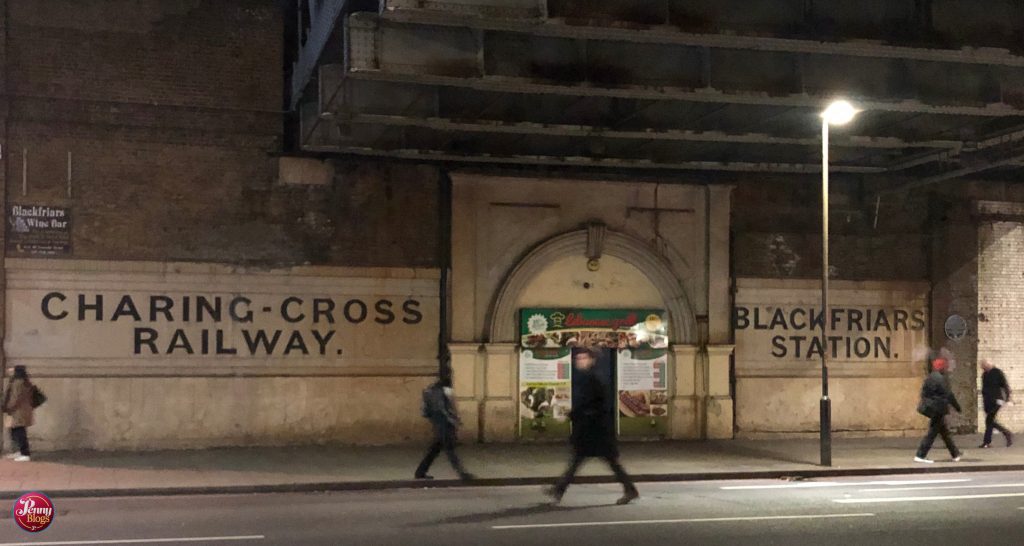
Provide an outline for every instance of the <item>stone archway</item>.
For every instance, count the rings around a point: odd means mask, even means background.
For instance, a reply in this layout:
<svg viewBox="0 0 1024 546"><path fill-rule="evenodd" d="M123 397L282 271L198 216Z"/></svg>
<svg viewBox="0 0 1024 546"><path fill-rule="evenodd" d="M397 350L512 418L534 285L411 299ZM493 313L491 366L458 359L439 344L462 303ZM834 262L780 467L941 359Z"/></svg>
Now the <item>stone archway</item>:
<svg viewBox="0 0 1024 546"><path fill-rule="evenodd" d="M508 275L495 299L488 317L489 324L487 329L490 343L510 343L515 341L517 332L517 304L523 291L530 281L552 261L570 254L599 256L603 253L619 258L633 265L645 274L661 295L665 308L669 315L670 340L674 344L697 344L697 334L695 316L683 284L666 260L645 241L627 234L607 230L602 226L593 226L555 236L542 243L528 253Z"/></svg>

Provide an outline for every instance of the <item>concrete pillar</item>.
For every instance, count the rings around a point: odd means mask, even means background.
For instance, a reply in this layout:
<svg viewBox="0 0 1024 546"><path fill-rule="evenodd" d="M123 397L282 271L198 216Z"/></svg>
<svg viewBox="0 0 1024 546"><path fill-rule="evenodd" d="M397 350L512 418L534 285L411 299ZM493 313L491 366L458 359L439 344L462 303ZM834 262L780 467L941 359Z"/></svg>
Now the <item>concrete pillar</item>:
<svg viewBox="0 0 1024 546"><path fill-rule="evenodd" d="M453 388L456 398L457 407L463 424L461 434L464 441L481 441L482 405L484 389L484 378L480 343L450 343L448 347L451 355L451 364L453 375Z"/></svg>
<svg viewBox="0 0 1024 546"><path fill-rule="evenodd" d="M730 242L731 198L732 186L709 186L708 191L709 206L707 223L708 237L708 287L708 341L713 344L732 343L731 317L732 307L732 295L730 283Z"/></svg>
<svg viewBox="0 0 1024 546"><path fill-rule="evenodd" d="M485 354L484 373L484 392L482 408L482 421L481 434L483 442L513 442L516 437L516 429L517 411L516 396L518 377L518 349L515 343L494 343L484 345Z"/></svg>
<svg viewBox="0 0 1024 546"><path fill-rule="evenodd" d="M673 439L696 439L701 437L701 429L698 412L697 363L698 347L693 345L673 345L670 350L672 356L674 373L671 395L671 414L669 436Z"/></svg>
<svg viewBox="0 0 1024 546"><path fill-rule="evenodd" d="M705 399L705 422L706 439L733 439L733 423L734 403L731 395L730 382L730 358L734 350L734 345L711 345L706 348L707 354L707 395Z"/></svg>

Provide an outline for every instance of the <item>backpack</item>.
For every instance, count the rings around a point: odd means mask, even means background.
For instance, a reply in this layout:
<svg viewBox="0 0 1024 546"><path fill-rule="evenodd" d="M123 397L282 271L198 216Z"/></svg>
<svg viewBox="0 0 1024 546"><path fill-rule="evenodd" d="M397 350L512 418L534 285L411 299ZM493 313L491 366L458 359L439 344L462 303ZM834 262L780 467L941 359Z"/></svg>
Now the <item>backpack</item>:
<svg viewBox="0 0 1024 546"><path fill-rule="evenodd" d="M47 397L38 387L33 384L31 387L31 405L33 408L37 408L42 405L47 401Z"/></svg>
<svg viewBox="0 0 1024 546"><path fill-rule="evenodd" d="M436 384L429 386L422 391L421 413L424 418L428 419L432 419L445 414L444 400L443 399L444 395L442 390Z"/></svg>

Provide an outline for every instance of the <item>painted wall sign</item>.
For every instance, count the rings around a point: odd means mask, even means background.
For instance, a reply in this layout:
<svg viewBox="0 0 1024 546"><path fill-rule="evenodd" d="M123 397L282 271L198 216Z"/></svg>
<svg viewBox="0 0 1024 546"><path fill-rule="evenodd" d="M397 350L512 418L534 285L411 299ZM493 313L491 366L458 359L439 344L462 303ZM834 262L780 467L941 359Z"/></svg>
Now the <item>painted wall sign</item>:
<svg viewBox="0 0 1024 546"><path fill-rule="evenodd" d="M137 369L167 367L172 370L281 365L333 368L341 366L376 369L398 366L423 366L435 359L438 305L436 278L413 278L411 270L368 270L337 268L286 269L273 271L240 271L217 265L95 262L39 260L9 261L7 296L7 356L34 366Z"/></svg>
<svg viewBox="0 0 1024 546"><path fill-rule="evenodd" d="M903 308L830 306L829 313L828 336L823 344L821 331L825 318L820 308L784 305L776 306L735 306L732 324L737 332L749 330L762 330L770 333L770 353L773 358L819 359L824 351L833 359L899 359L899 347L893 348L893 335L911 331L922 331L927 327L925 309Z"/></svg>
<svg viewBox="0 0 1024 546"><path fill-rule="evenodd" d="M8 206L7 223L7 251L16 255L55 256L66 256L72 254L71 229L71 208L42 205L15 205Z"/></svg>
<svg viewBox="0 0 1024 546"><path fill-rule="evenodd" d="M137 356L160 355L224 355L275 356L342 355L343 351L336 338L338 328L367 322L382 325L417 325L423 321L422 302L412 297L399 301L389 298L337 298L323 295L310 297L291 295L269 298L264 295L170 294L135 294L72 293L53 291L39 297L39 314L48 321L64 323L73 329L79 322L131 324L131 354ZM259 319L268 315L295 328L264 328Z"/></svg>
<svg viewBox="0 0 1024 546"><path fill-rule="evenodd" d="M823 313L820 304L820 283L810 280L738 279L732 318L736 345L735 354L737 373L791 366L801 366L818 361L824 353L834 363L911 363L927 350L929 323L927 307L927 286L915 283L898 283L835 281L831 283L829 312ZM827 325L827 337L823 341L821 331L823 324Z"/></svg>

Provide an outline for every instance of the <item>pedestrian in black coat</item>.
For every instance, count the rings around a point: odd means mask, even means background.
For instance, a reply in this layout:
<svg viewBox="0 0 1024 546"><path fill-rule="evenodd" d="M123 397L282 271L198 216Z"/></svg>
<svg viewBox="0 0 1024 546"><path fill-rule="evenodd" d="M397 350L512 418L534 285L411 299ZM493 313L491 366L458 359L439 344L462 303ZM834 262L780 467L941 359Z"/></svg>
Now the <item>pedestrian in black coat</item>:
<svg viewBox="0 0 1024 546"><path fill-rule="evenodd" d="M1007 448L1012 446L1013 433L996 421L996 416L999 411L1010 399L1011 390L1004 374L1000 369L994 366L987 360L983 359L980 364L984 371L982 375L982 389L983 405L986 416L986 427L983 442L980 448L991 448L993 429L998 429L1005 439Z"/></svg>
<svg viewBox="0 0 1024 546"><path fill-rule="evenodd" d="M573 400L570 416L572 427L571 439L572 457L568 468L556 484L547 491L555 502L559 502L585 459L592 457L603 458L611 468L617 480L623 485L624 493L617 504L627 504L639 496L638 490L620 463L615 430L608 416L608 398L609 386L593 370L597 356L596 351L588 348L578 351L574 358L575 373L579 375L581 383L578 396Z"/></svg>
<svg viewBox="0 0 1024 546"><path fill-rule="evenodd" d="M929 428L918 449L914 461L922 463L933 463L934 461L927 459L927 455L930 450L937 435L941 436L954 462L960 461L962 454L957 448L945 422L945 418L951 407L961 413L961 408L949 385L947 376L948 370L948 361L942 357L932 360L932 370L924 381L921 393L921 401L917 410L930 419Z"/></svg>
<svg viewBox="0 0 1024 546"><path fill-rule="evenodd" d="M452 467L460 478L465 481L474 479L474 476L465 469L455 450L457 442L457 430L461 423L455 405L453 397L452 382L450 371L446 365L437 382L428 387L423 393L422 410L423 416L431 422L434 434L434 439L416 470L414 475L415 479L434 479L426 473L442 449L446 454Z"/></svg>

